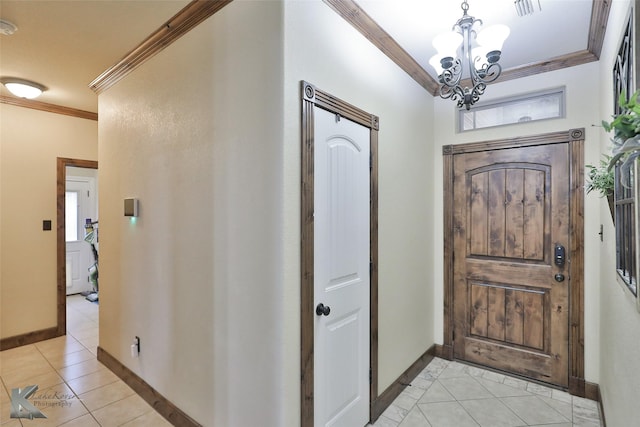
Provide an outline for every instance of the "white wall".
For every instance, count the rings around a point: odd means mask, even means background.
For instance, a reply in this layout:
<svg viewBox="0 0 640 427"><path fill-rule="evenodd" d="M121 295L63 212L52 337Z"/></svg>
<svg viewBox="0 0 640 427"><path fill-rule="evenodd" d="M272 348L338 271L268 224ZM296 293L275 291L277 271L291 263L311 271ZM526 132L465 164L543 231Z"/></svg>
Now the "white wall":
<svg viewBox="0 0 640 427"><path fill-rule="evenodd" d="M286 259L290 261L285 269L285 338L289 349L299 349L299 263L300 221L300 80L304 80L380 118L379 145L379 392L383 391L406 369L433 344L433 317L431 313L433 302L431 272L436 261L431 252L432 232L432 211L430 206L433 190L429 169L434 150L432 142L432 97L323 2L285 2L285 201ZM287 370L286 389L295 392L288 396L286 425L297 425L299 371ZM299 367L298 351L287 352L286 365Z"/></svg>
<svg viewBox="0 0 640 427"><path fill-rule="evenodd" d="M56 239L57 217L56 187L57 177L57 157L91 160L97 160L97 121L72 117L4 104L0 104L0 242L1 249L0 268L0 337L5 338L53 327L57 324L57 243ZM42 220L52 220L52 231L42 231Z"/></svg>
<svg viewBox="0 0 640 427"><path fill-rule="evenodd" d="M282 313L283 309L282 260L282 138L282 3L273 1L257 2L235 1L160 53L99 97L101 261L101 288L100 345L193 418L206 426L283 426L282 417ZM140 201L140 216L135 224L123 217L123 198L136 196ZM141 358L132 360L128 350L134 335L141 336Z"/></svg>
<svg viewBox="0 0 640 427"><path fill-rule="evenodd" d="M632 294L622 285L617 282L615 270L615 231L612 223L609 219L603 222L605 239L601 245L600 262L600 306L601 310L600 383L607 423L610 427L621 427L637 425L640 418L640 407L638 403L640 376L638 361L640 357L640 315L635 306ZM602 98L598 112L601 118L609 120L613 112L613 89L611 83L612 69L633 1L627 0L612 1L607 31L600 63L601 81L600 90ZM608 153L610 149L609 135L601 129L598 136L599 148L604 153ZM603 218L610 217L606 203L602 202L599 207Z"/></svg>
<svg viewBox="0 0 640 427"><path fill-rule="evenodd" d="M451 100L435 99L434 142L436 153L431 162L435 192L433 207L434 217L434 228L433 251L435 259L442 259L443 254L442 243L442 162L441 147L445 145L506 138L568 130L574 128L585 128L585 164L595 163L598 158L600 135L599 130L591 125L600 123L599 110L593 107L599 105L599 96L592 83L601 80L597 62L520 79L489 85L482 100L488 100L566 85L566 118L518 124L463 133L456 133L454 109L455 105ZM600 245L598 233L600 221L600 201L596 195L590 195L585 198L585 376L587 381L598 382L599 374L599 288L598 279L600 272L600 265L589 261L598 258ZM441 262L434 265L435 301L434 318L436 342L442 343L443 319L443 271Z"/></svg>

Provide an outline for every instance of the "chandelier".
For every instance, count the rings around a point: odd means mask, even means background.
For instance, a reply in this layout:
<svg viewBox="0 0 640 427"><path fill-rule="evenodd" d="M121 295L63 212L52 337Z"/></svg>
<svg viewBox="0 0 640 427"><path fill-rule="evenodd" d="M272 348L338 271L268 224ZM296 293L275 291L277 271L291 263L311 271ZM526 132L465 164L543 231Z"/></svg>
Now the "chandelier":
<svg viewBox="0 0 640 427"><path fill-rule="evenodd" d="M510 31L506 25L494 25L484 28L481 32L482 21L467 14L469 7L467 0L463 0L461 7L464 15L455 24L452 31L436 36L432 43L438 52L429 62L437 72L440 85L439 93L442 98L457 101L458 108L465 106L467 110L476 103L484 92L487 84L496 80L501 73L502 69L499 63L502 46ZM461 87L462 76L469 78L472 87Z"/></svg>

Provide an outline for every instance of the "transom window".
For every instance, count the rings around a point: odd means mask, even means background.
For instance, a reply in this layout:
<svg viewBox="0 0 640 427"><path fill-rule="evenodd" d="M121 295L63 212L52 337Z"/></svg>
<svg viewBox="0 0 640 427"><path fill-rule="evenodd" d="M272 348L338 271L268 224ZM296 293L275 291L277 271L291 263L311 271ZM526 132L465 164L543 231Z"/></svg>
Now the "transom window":
<svg viewBox="0 0 640 427"><path fill-rule="evenodd" d="M458 132L464 132L479 129L526 122L565 117L565 87L553 89L491 101L474 105L470 110L461 109L458 113Z"/></svg>

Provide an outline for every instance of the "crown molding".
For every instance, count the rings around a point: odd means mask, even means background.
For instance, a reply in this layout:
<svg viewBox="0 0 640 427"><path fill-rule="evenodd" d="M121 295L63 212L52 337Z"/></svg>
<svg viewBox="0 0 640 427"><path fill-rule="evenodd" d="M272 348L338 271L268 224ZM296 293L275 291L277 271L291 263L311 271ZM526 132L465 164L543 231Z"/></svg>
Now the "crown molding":
<svg viewBox="0 0 640 427"><path fill-rule="evenodd" d="M437 92L439 88L438 84L418 62L405 50L375 21L353 0L322 0L364 36L424 88L432 94Z"/></svg>
<svg viewBox="0 0 640 427"><path fill-rule="evenodd" d="M96 113L58 105L32 100L2 95L0 95L0 103L43 111L85 119L97 121L98 119L98 114Z"/></svg>
<svg viewBox="0 0 640 427"><path fill-rule="evenodd" d="M112 86L136 68L207 18L218 11L233 0L194 0L113 66L104 72L88 86L98 94ZM376 22L353 0L322 0L364 36L433 96L439 94L439 85L433 77ZM548 60L503 70L500 81L506 81L595 61L599 60L611 5L611 0L593 0L587 50L571 53Z"/></svg>
<svg viewBox="0 0 640 427"><path fill-rule="evenodd" d="M435 96L439 95L440 86L422 66L412 57L376 22L353 0L322 0L328 5L379 49L432 95ZM597 61L600 55L606 30L609 13L611 6L611 0L593 0L587 50L576 52L539 62L503 70L499 80L501 82L587 63Z"/></svg>
<svg viewBox="0 0 640 427"><path fill-rule="evenodd" d="M591 17L589 33L587 50L599 59L602 49L607 26L608 18L611 6L611 0L593 0L592 12Z"/></svg>
<svg viewBox="0 0 640 427"><path fill-rule="evenodd" d="M500 75L499 82L503 82L548 72L597 61L598 57L591 52L585 50L560 56L540 62L528 64L503 70L502 74ZM470 79L466 79L461 82L461 86L471 86Z"/></svg>
<svg viewBox="0 0 640 427"><path fill-rule="evenodd" d="M214 14L233 0L193 0L140 44L114 65L105 71L89 84L90 89L99 94L111 87L146 61L158 53L206 19Z"/></svg>

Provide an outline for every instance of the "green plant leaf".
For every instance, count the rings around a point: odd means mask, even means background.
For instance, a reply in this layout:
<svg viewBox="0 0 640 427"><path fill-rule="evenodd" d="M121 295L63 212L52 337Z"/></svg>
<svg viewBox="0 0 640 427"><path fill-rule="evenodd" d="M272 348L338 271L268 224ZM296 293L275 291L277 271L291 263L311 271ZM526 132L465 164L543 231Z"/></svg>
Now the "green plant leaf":
<svg viewBox="0 0 640 427"><path fill-rule="evenodd" d="M603 155L598 166L592 165L591 164L584 166L588 169L585 189L587 194L593 191L599 192L601 197L604 197L613 194L615 181L614 172L609 170L608 166L611 160L611 156Z"/></svg>

